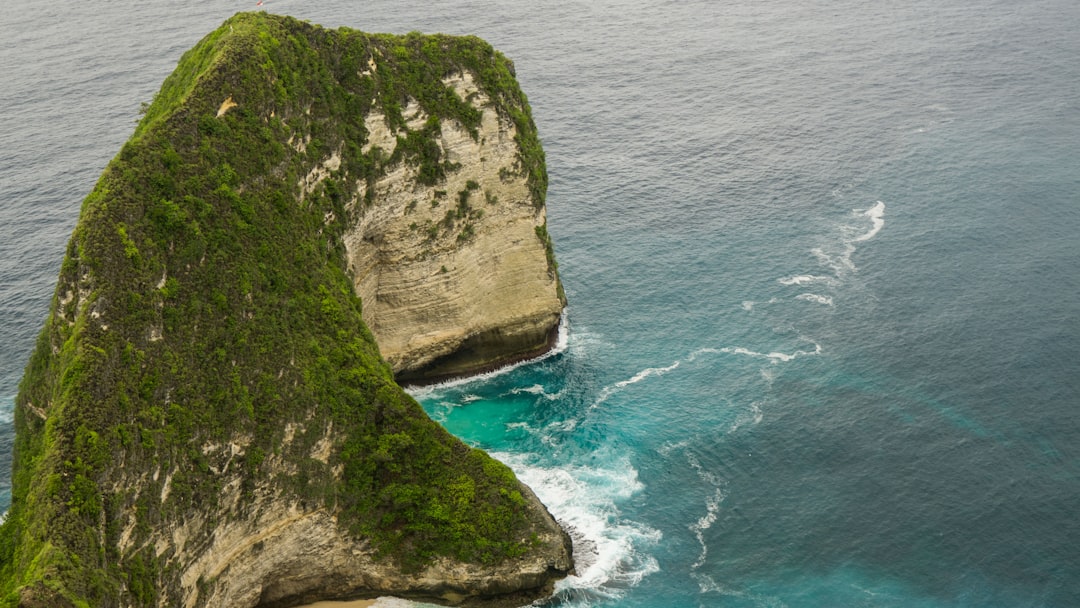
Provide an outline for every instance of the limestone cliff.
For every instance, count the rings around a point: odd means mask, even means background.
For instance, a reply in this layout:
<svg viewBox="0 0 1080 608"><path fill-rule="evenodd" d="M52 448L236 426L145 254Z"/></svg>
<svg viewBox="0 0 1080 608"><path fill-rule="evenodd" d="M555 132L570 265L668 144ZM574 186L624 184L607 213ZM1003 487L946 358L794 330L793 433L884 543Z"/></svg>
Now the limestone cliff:
<svg viewBox="0 0 1080 608"><path fill-rule="evenodd" d="M466 373L514 359L538 354L550 346L564 304L546 236L544 206L529 188L529 173L523 171L516 124L479 86L472 70L448 75L442 82L476 109L481 118L473 132L457 121L443 121L433 137L444 159L454 168L439 182L427 186L417 179L418 167L402 163L364 187L371 187L372 203L359 209L359 220L344 238L357 292L365 303L364 319L374 333L382 353L401 380L415 380ZM421 105L410 99L404 110L405 125L398 135L389 130L387 117L375 111L367 116L368 147L378 147L392 155L401 134L424 126L430 118Z"/></svg>
<svg viewBox="0 0 1080 608"><path fill-rule="evenodd" d="M394 369L403 376L452 373L541 350L562 306L542 209L546 177L534 126L508 60L476 37L371 35L347 29L331 30L265 14L239 14L186 53L129 140L86 199L61 269L54 302L16 399L16 440L11 511L0 529L0 606L272 607L317 600L394 594L453 603L523 604L543 595L573 567L568 538L537 498L508 468L443 431L394 381ZM394 368L382 358L365 320L374 327Z"/></svg>

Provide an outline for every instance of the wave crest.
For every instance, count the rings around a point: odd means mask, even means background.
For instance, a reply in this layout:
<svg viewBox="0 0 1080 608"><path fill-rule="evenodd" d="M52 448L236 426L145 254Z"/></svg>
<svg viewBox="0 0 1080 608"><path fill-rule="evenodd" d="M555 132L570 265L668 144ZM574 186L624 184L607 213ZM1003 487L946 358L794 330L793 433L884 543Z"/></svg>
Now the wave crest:
<svg viewBox="0 0 1080 608"><path fill-rule="evenodd" d="M571 534L575 543L575 559L577 573L557 583L555 593L565 599L586 595L609 599L621 598L627 589L636 585L645 577L659 570L659 562L647 551L661 540L661 533L645 524L626 520L621 517L617 503L638 493L645 487L638 479L638 472L625 457L618 457L608 466L588 467L584 466L546 467L531 463L531 456L524 454L495 453L494 456L512 468L517 476L533 490L553 515Z"/></svg>

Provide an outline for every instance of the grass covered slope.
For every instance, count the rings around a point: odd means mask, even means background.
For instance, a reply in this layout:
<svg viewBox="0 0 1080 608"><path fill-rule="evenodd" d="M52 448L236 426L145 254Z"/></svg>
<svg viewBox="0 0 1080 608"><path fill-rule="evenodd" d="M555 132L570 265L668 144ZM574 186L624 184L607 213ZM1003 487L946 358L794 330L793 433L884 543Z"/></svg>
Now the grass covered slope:
<svg viewBox="0 0 1080 608"><path fill-rule="evenodd" d="M365 151L364 116L375 107L396 127L405 126L400 107L411 97L435 120L475 125L478 113L439 81L447 74L467 69L479 76L479 84L517 126L522 162L538 207L546 188L543 155L510 62L476 37L371 35L347 29L327 30L295 20L263 14L238 14L184 55L136 130L85 201L63 263L51 312L27 368L17 400L12 508L0 531L0 605L95 606L207 605L219 580L201 573L193 585L186 579L202 551L222 544L215 534L234 520L266 516L259 505L286 504L299 513L332 513L343 535L403 573L420 572L442 559L488 567L555 549L545 540L551 519L505 466L447 434L397 385L361 319L361 307L345 269L342 236L355 206L366 204L363 187L396 163L413 163L424 180L439 181L448 169L426 129L405 132L389 159L376 148Z"/></svg>

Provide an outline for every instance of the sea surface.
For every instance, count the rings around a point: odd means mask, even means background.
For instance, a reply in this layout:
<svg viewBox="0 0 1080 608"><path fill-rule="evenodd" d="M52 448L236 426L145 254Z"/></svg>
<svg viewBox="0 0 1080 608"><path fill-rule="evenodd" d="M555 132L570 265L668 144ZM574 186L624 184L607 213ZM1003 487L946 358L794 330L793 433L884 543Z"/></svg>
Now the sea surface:
<svg viewBox="0 0 1080 608"><path fill-rule="evenodd" d="M430 3L266 0L260 9L368 31L477 34L513 59L543 140L551 179L547 207L569 305L561 350L545 359L461 384L413 390L431 415L469 443L489 450L513 467L578 538L578 569L547 607L1080 607L1080 5L1074 0L729 0L450 0ZM84 199L184 50L236 11L257 10L256 2L38 2L7 0L0 23L0 511L10 500L11 411L19 380L49 306L65 245Z"/></svg>

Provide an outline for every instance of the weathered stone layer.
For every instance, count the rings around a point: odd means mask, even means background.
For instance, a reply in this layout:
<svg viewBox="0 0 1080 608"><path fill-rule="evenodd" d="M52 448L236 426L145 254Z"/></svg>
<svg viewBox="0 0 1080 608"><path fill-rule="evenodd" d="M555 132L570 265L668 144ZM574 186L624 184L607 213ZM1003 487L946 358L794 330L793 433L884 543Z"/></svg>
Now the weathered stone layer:
<svg viewBox="0 0 1080 608"><path fill-rule="evenodd" d="M552 345L563 305L557 277L537 230L546 224L545 208L535 206L520 162L514 122L499 113L476 86L472 73L464 72L443 81L483 114L476 136L455 121L443 121L438 142L444 159L458 169L449 173L445 181L428 187L416 179L417 168L403 162L375 182L372 203L355 203L354 212L359 219L344 238L355 287L364 304L363 318L374 334L384 358L390 362L399 380L411 382L471 373L544 352ZM388 156L398 141L382 115L368 115L369 146L385 146ZM405 110L409 125L416 129L428 119L418 107L410 106Z"/></svg>
<svg viewBox="0 0 1080 608"><path fill-rule="evenodd" d="M242 473L223 474L223 492L215 504L191 515L187 521L173 530L162 530L150 542L158 547L159 557L175 562L180 569L181 591L184 608L199 606L281 608L316 601L390 595L453 605L486 606L520 606L551 594L553 582L572 569L570 539L527 486L520 486L533 517L533 526L538 532L533 544L543 549L492 567L440 558L419 572L405 572L395 563L379 557L372 547L346 534L333 513L322 507L294 500L268 484L245 493ZM328 427L312 454L317 459L322 451L329 451L341 439ZM206 446L212 461L228 461L236 446ZM284 458L277 458L269 464L287 475L291 466ZM208 537L201 533L211 521L221 522Z"/></svg>

